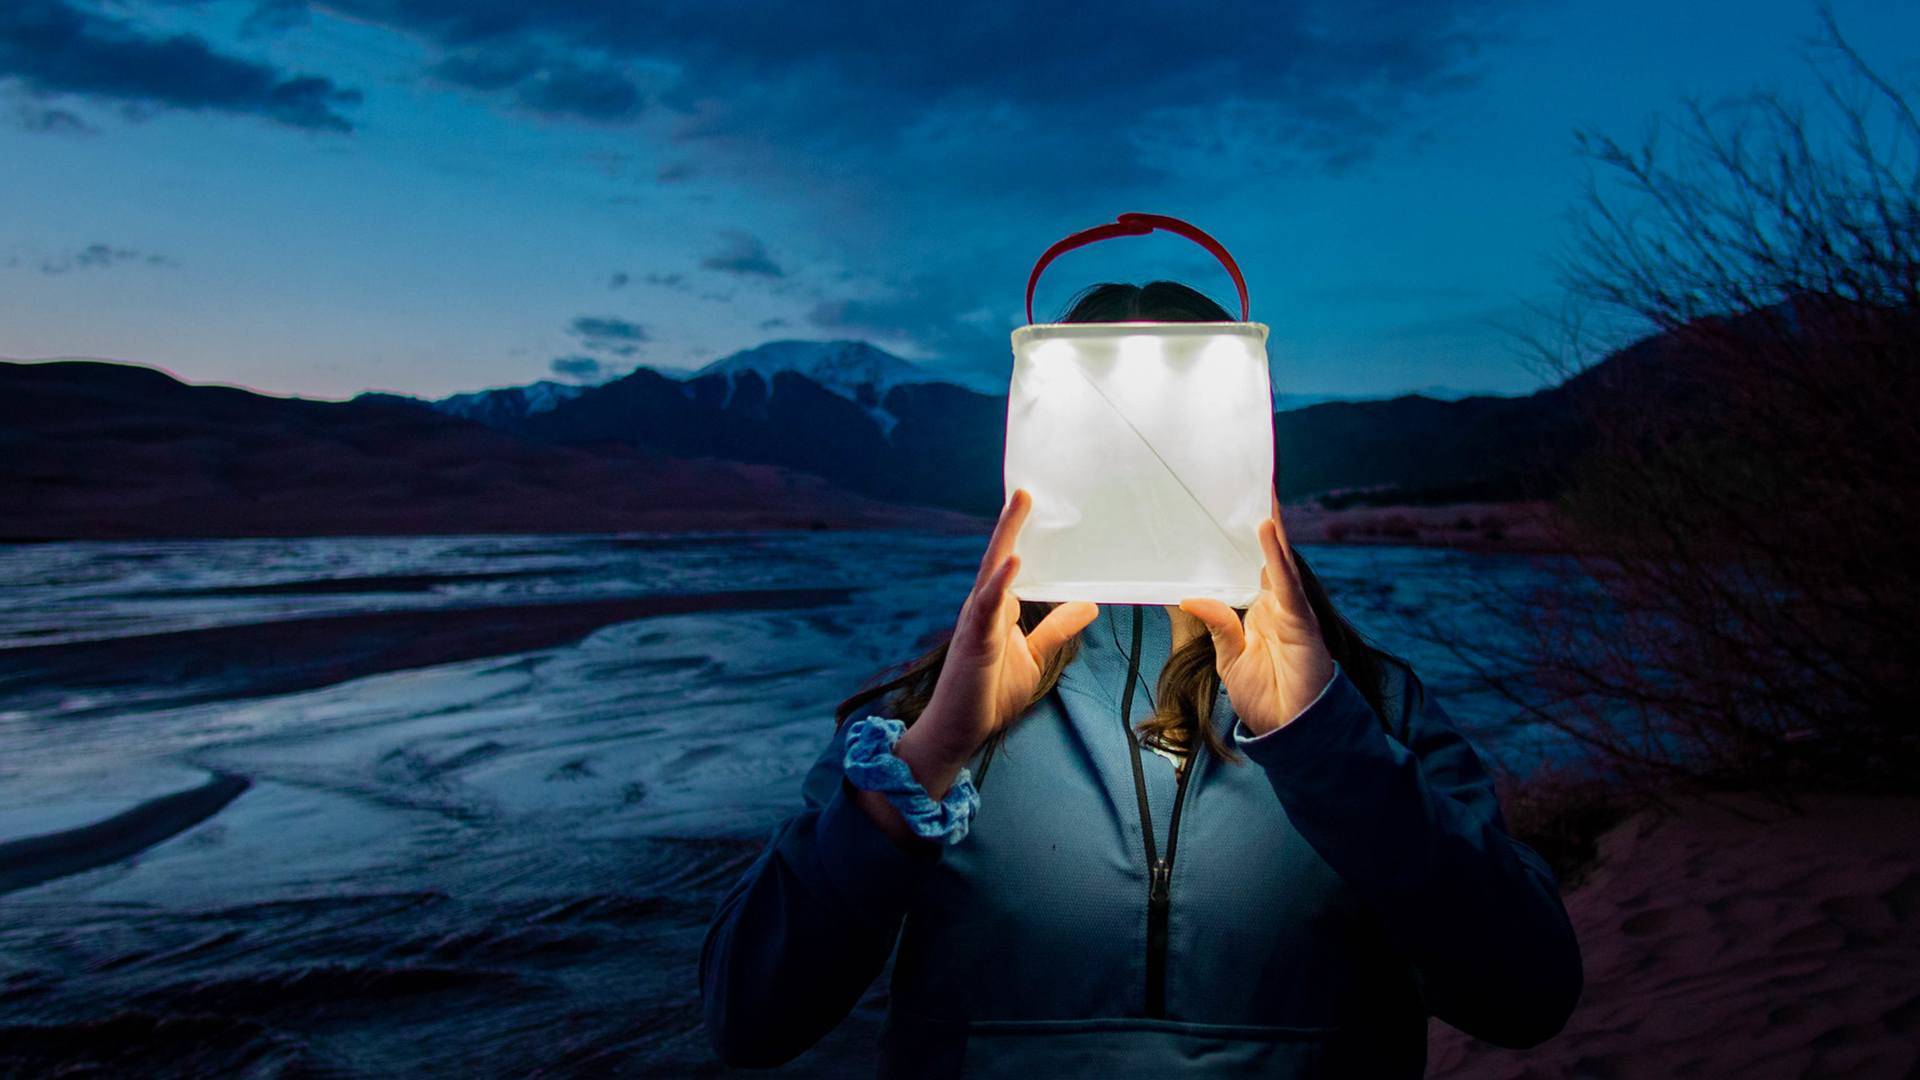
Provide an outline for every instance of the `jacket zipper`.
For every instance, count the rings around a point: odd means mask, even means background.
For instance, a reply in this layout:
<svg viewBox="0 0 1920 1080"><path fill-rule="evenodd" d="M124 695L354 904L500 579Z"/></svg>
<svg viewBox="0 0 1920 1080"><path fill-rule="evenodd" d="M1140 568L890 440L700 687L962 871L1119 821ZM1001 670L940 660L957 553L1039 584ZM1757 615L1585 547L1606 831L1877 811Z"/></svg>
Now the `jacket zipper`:
<svg viewBox="0 0 1920 1080"><path fill-rule="evenodd" d="M1190 749L1188 760L1180 770L1164 859L1159 856L1150 812L1140 744L1131 724L1131 705L1138 672L1143 630L1141 608L1134 604L1131 649L1126 687L1121 702L1122 725L1132 754L1132 768L1147 864L1149 869L1146 974L1146 1015L1158 1018L1165 1017L1166 960L1170 903L1170 885L1181 811L1198 746Z"/></svg>

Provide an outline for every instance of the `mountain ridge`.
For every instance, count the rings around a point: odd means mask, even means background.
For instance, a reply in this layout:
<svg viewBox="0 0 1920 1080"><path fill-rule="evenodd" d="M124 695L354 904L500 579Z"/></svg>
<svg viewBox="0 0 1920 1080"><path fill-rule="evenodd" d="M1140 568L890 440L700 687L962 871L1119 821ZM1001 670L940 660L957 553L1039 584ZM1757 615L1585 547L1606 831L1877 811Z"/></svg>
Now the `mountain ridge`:
<svg viewBox="0 0 1920 1080"><path fill-rule="evenodd" d="M0 488L11 536L229 535L365 532L603 531L633 528L980 527L1003 503L1002 458L1008 399L933 378L870 345L803 343L724 359L700 371L672 374L645 367L593 387L547 382L428 400L371 392L345 402L276 397L229 386L191 386L158 369L86 360L0 366ZM1622 349L1561 384L1525 394L1325 401L1275 412L1276 472L1282 499L1325 507L1535 503L1555 494L1568 466L1589 443L1595 403L1631 406L1659 389L1679 356L1669 338L1655 335Z"/></svg>
<svg viewBox="0 0 1920 1080"><path fill-rule="evenodd" d="M341 402L268 396L237 387L189 385L154 367L93 361L0 363L0 538L19 540L175 537L659 531L812 528L974 529L978 520L952 511L882 502L837 488L820 477L773 465L671 455L637 446L602 445L591 449L538 443L399 398L372 395Z"/></svg>

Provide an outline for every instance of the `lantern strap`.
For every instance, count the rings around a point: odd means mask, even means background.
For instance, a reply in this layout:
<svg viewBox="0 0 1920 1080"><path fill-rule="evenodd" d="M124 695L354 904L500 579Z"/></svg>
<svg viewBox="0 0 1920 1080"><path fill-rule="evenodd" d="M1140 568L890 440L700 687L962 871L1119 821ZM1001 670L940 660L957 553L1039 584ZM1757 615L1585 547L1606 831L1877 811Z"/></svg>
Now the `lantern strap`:
<svg viewBox="0 0 1920 1080"><path fill-rule="evenodd" d="M1145 235L1156 230L1171 232L1193 241L1215 256L1230 275L1236 287L1240 303L1240 321L1248 321L1250 313L1248 290L1238 265L1224 247L1210 235L1190 223L1165 215L1130 212L1120 214L1115 221L1068 235L1048 248L1036 263L1030 275L1026 292L1027 323L1033 324L1033 300L1038 281L1048 265L1062 253L1113 237Z"/></svg>

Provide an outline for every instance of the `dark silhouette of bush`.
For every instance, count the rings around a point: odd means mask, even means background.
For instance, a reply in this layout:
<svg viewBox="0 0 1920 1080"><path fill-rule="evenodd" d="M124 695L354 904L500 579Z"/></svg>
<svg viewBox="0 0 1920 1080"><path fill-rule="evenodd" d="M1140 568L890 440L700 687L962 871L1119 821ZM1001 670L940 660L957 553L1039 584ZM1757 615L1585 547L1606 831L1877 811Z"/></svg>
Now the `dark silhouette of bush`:
<svg viewBox="0 0 1920 1080"><path fill-rule="evenodd" d="M1558 505L1564 546L1580 553L1566 581L1531 595L1493 598L1525 620L1527 645L1504 655L1475 657L1484 680L1594 754L1614 775L1646 790L1682 783L1760 789L1787 800L1800 789L1908 790L1920 753L1914 722L1920 637L1920 561L1912 553L1919 531L1920 405L1920 125L1909 96L1860 60L1828 15L1814 64L1828 93L1813 111L1769 94L1687 110L1634 148L1593 134L1581 140L1596 170L1563 272L1578 315L1542 354L1572 378L1593 442L1568 470ZM1647 327L1649 338L1590 368L1596 312L1608 328Z"/></svg>

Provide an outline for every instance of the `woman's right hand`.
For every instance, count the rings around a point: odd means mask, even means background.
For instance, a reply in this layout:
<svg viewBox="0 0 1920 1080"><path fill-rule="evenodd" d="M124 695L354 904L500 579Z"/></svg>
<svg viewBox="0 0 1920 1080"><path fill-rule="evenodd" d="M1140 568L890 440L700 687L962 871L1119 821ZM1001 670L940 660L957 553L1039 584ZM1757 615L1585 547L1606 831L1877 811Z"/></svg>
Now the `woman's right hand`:
<svg viewBox="0 0 1920 1080"><path fill-rule="evenodd" d="M1019 624L1020 604L1008 587L1019 569L1019 558L1013 554L1015 541L1031 507L1031 494L1021 487L1009 497L989 542L973 587L962 606L936 686L924 711L902 736L895 750L934 799L943 797L960 770L989 736L1014 720L1030 705L1048 660L1097 616L1097 605L1084 600L1058 604L1029 635Z"/></svg>

